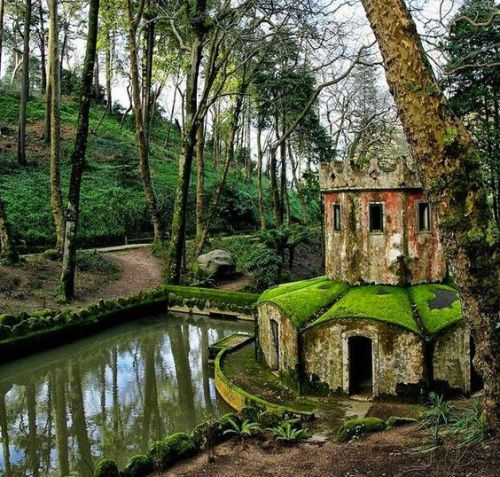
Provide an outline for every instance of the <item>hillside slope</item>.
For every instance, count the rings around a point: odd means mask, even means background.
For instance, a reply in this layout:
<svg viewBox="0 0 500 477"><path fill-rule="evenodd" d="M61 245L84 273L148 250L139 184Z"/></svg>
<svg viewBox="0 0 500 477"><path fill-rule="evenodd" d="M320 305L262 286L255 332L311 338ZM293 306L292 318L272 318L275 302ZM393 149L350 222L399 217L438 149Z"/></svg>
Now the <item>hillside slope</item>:
<svg viewBox="0 0 500 477"><path fill-rule="evenodd" d="M125 239L150 236L150 224L140 179L132 118L126 118L122 126L120 114L106 114L102 108L93 106L91 114L89 145L82 189L82 203L80 241L82 245L102 245L110 243L123 243ZM51 246L54 238L49 202L48 148L43 139L45 105L42 97L31 98L28 106L27 146L29 167L19 167L16 161L16 136L19 99L16 95L3 93L0 98L0 188L16 238L28 251ZM166 225L170 224L177 173L177 159L179 152L179 133L167 121L157 118L153 123L151 133L151 164L152 178L162 217ZM238 168L233 168L227 182L213 231L230 233L255 229L258 225L258 210L256 180L246 181ZM69 159L73 145L75 127L78 116L78 105L70 99L64 99L61 109L62 137L61 141L63 193L66 194L70 168ZM208 198L219 176L212 166L209 148L207 151L206 189ZM291 203L293 214L300 218L300 209L293 193ZM190 214L187 233L193 233L194 214ZM194 181L191 182L190 202L194 205ZM311 214L318 213L318 204L311 204ZM165 148L166 134L170 135L169 145ZM266 197L268 185L266 180Z"/></svg>

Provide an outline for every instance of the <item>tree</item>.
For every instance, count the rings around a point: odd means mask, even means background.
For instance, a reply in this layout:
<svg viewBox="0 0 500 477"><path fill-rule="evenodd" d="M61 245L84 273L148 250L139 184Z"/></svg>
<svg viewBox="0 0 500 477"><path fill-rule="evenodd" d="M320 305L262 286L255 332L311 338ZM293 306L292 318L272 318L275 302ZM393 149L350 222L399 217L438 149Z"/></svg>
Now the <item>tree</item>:
<svg viewBox="0 0 500 477"><path fill-rule="evenodd" d="M49 97L50 103L50 172L51 202L52 213L55 226L56 238L56 250L62 251L64 240L64 224L60 174L60 78L59 55L59 31L58 0L49 0L49 69L48 82L50 85L50 93Z"/></svg>
<svg viewBox="0 0 500 477"><path fill-rule="evenodd" d="M22 71L22 77L21 96L19 110L18 142L17 153L17 160L20 165L27 165L26 154L26 127L27 105L30 90L29 85L30 48L30 34L32 7L32 0L26 0L25 5L24 27L23 40Z"/></svg>
<svg viewBox="0 0 500 477"><path fill-rule="evenodd" d="M5 0L0 0L0 76L1 78L2 68L2 60L3 46L4 26L5 4Z"/></svg>
<svg viewBox="0 0 500 477"><path fill-rule="evenodd" d="M383 59L388 84L395 101L425 192L436 212L441 238L455 280L459 288L464 317L476 342L475 367L483 378L485 395L483 402L484 414L491 429L498 428L500 421L500 328L497 329L500 292L498 278L499 262L498 239L493 229L494 223L482 177L481 166L477 151L468 133L451 112L438 85L424 51L414 22L403 0L361 0L378 43Z"/></svg>
<svg viewBox="0 0 500 477"><path fill-rule="evenodd" d="M453 110L471 132L478 146L484 166L484 178L487 189L492 198L493 208L497 225L500 225L500 120L499 116L500 104L500 82L498 65L500 64L500 21L487 21L497 8L496 2L492 0L467 0L450 23L448 36L443 49L447 57L447 63L444 69L445 76L443 80L443 84L450 96L449 103ZM474 17L473 23L467 20Z"/></svg>
<svg viewBox="0 0 500 477"><path fill-rule="evenodd" d="M19 257L13 240L10 227L3 202L0 196L0 260L8 264L16 263Z"/></svg>
<svg viewBox="0 0 500 477"><path fill-rule="evenodd" d="M144 53L146 66L143 78L142 99L139 72L137 38L137 31L144 13L145 1L140 2L139 11L134 15L132 0L127 0L128 40L132 93L132 104L134 116L141 175L146 202L151 215L154 231L154 240L158 242L163 239L164 231L158 210L156 197L152 186L149 162L149 128L151 105L150 92L151 94L152 67L154 40L154 19L148 18L145 26L147 47Z"/></svg>
<svg viewBox="0 0 500 477"><path fill-rule="evenodd" d="M74 298L74 287L76 264L76 253L78 224L80 207L80 197L81 183L85 162L89 126L90 104L92 96L93 76L95 64L98 27L98 20L99 0L90 0L89 5L87 42L81 84L80 108L74 149L71 158L72 165L69 188L68 203L65 221L65 226L63 262L61 280L61 289L64 299L68 301Z"/></svg>

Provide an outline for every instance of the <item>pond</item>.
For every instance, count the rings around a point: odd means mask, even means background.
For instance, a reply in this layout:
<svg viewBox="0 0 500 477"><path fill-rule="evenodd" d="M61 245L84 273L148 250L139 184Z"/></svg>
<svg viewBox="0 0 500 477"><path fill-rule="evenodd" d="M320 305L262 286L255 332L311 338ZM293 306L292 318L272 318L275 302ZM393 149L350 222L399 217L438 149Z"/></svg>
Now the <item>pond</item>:
<svg viewBox="0 0 500 477"><path fill-rule="evenodd" d="M150 443L174 431L190 431L209 414L219 415L231 410L217 396L213 381L213 371L208 364L208 345L235 332L242 331L253 332L253 323L217 320L185 315L164 314L136 321L107 330L92 337L17 361L0 367L0 425L2 437L2 451L0 457L0 474L7 477L30 476L67 475L72 472L82 476L92 476L94 462L101 457L112 458L122 467L131 456L145 452Z"/></svg>

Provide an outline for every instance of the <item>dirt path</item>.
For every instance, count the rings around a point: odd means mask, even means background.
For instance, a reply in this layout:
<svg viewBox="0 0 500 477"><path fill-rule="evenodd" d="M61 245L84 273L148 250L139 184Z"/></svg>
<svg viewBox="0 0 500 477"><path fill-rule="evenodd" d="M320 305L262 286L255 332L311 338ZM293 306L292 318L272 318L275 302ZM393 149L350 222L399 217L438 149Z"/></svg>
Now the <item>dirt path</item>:
<svg viewBox="0 0 500 477"><path fill-rule="evenodd" d="M280 477L299 476L360 477L364 476L381 477L457 477L461 476L488 477L497 477L500 463L500 444L498 440L485 443L479 446L464 449L442 447L435 451L428 453L416 452L415 448L423 443L425 437L416 425L412 425L374 434L364 439L346 444L328 442L321 446L307 443L289 447L270 441L259 442L256 438L248 446L242 446L238 440L234 439L217 447L215 462L208 464L206 453L173 467L170 471L159 474L155 477L199 477Z"/></svg>

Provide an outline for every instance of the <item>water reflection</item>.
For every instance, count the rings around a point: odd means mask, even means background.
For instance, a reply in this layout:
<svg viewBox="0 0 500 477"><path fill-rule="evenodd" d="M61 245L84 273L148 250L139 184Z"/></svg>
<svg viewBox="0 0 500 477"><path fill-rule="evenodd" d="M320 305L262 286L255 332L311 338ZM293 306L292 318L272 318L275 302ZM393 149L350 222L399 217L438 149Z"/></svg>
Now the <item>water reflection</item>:
<svg viewBox="0 0 500 477"><path fill-rule="evenodd" d="M206 414L226 412L227 408L217 399L208 363L208 344L237 331L253 331L250 324L206 319L202 317L159 316L117 327L90 338L0 367L0 429L2 437L2 455L0 459L0 470L6 477L59 475L64 476L74 472L84 477L92 476L94 461L101 456L112 458L122 465L133 455L144 452L152 441L159 439L171 431L190 431Z"/></svg>

